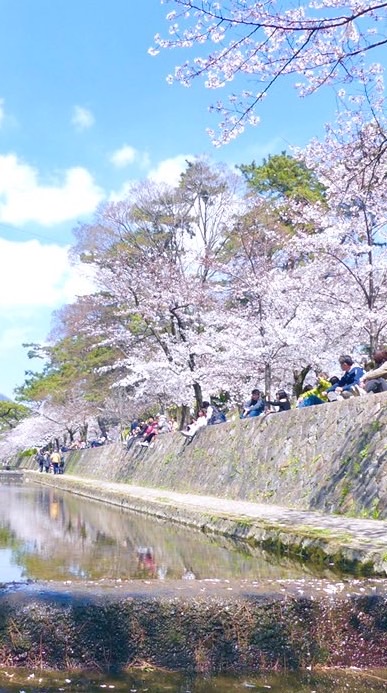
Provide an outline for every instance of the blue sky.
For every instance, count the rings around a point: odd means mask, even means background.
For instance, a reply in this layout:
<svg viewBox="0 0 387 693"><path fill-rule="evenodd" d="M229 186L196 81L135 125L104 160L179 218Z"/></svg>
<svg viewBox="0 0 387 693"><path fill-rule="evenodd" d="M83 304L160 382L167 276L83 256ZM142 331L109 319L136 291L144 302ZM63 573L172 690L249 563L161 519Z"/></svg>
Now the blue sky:
<svg viewBox="0 0 387 693"><path fill-rule="evenodd" d="M207 108L218 95L207 90L199 82L190 89L167 84L166 77L183 58L183 53L165 51L153 58L148 54L155 32L167 33L166 13L170 7L153 0L0 0L0 392L12 397L13 388L24 381L24 370L39 366L27 359L22 342L44 342L50 329L52 311L87 289L87 279L67 262L67 249L73 238L72 231L79 221L90 219L98 204L121 193L128 181L152 177L159 181L175 182L187 156L207 154L211 159L231 165L250 162L295 145L303 147L311 137L322 135L324 122L333 118L335 103L333 92L327 91L300 101L291 84L279 83L262 107L262 124L220 149L214 149L205 130L216 125Z"/></svg>

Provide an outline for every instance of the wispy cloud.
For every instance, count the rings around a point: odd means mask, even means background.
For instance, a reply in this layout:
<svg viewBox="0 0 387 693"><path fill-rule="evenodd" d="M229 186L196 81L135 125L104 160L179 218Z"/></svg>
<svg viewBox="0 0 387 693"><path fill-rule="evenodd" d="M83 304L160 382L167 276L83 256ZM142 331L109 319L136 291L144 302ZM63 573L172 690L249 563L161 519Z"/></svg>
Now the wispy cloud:
<svg viewBox="0 0 387 693"><path fill-rule="evenodd" d="M194 156L190 154L183 154L175 157L163 160L154 168L148 173L148 178L158 183L166 183L172 185L176 185L179 183L180 175L184 172L187 167L187 160L193 160Z"/></svg>
<svg viewBox="0 0 387 693"><path fill-rule="evenodd" d="M82 131L90 128L95 124L95 119L93 113L88 109L82 106L76 105L73 110L73 113L71 121L75 128Z"/></svg>
<svg viewBox="0 0 387 693"><path fill-rule="evenodd" d="M124 144L122 147L114 151L109 158L111 163L118 168L123 168L131 164L135 163L142 168L148 168L150 163L148 153L138 151L138 150L130 145Z"/></svg>
<svg viewBox="0 0 387 693"><path fill-rule="evenodd" d="M67 248L53 243L44 245L36 240L24 242L14 242L0 239L0 391L11 397L15 386L22 383L24 379L23 372L30 370L39 370L42 364L38 362L31 363L22 344L32 342L45 343L53 310L64 304L73 302L76 297L93 291L91 268L83 265L75 266L69 263ZM22 277L24 281L15 281L15 277Z"/></svg>
<svg viewBox="0 0 387 693"><path fill-rule="evenodd" d="M29 165L20 161L15 154L0 156L0 222L22 225L28 222L37 222L43 225L48 226L74 219L92 213L104 196L102 189L98 186L87 169L80 167L76 167L65 170L51 185L40 184L38 171Z"/></svg>

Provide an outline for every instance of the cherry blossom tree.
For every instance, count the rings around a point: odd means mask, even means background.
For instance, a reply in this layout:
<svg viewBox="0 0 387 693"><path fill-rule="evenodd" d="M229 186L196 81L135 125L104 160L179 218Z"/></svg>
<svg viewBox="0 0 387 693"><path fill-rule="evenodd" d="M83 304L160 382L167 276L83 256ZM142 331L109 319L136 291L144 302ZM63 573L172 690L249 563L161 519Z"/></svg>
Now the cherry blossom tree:
<svg viewBox="0 0 387 693"><path fill-rule="evenodd" d="M36 447L48 444L57 439L62 439L65 426L60 420L53 417L61 413L50 408L50 413L36 413L24 419L17 426L11 430L2 434L0 438L0 461L5 464L24 450L28 450Z"/></svg>
<svg viewBox="0 0 387 693"><path fill-rule="evenodd" d="M287 227L279 221L279 217L264 198L253 198L251 211L240 219L226 249L222 273L227 276L228 298L227 311L234 313L235 324L232 331L234 343L239 335L239 386L249 383L253 386L262 383L268 396L274 387L289 387L297 391L311 368L319 371L332 343L332 337L327 329L324 335L325 319L314 306L304 280L302 267L289 263L289 252L293 252L293 243Z"/></svg>
<svg viewBox="0 0 387 693"><path fill-rule="evenodd" d="M340 116L335 128L329 127L324 141L313 141L302 155L304 161L315 170L326 190L324 203L294 205L294 227L297 231L292 241L296 253L302 253L305 260L303 269L304 279L310 286L314 300L330 317L332 334L339 330L348 350L362 346L371 354L378 345L384 344L387 339L387 192L385 173L387 164L387 122L377 112L371 121L365 122L349 113ZM317 231L312 234L304 230L310 225Z"/></svg>
<svg viewBox="0 0 387 693"><path fill-rule="evenodd" d="M60 382L59 397L46 390L45 407L55 407L63 432L85 430L97 402L104 411L113 411L117 400L120 420L124 409L128 417L178 404L186 414L194 401L199 407L203 397L223 391L239 402L256 385L270 393L274 386L299 386L309 370L331 369L339 353L374 348L387 338L386 194L387 130L381 113L373 103L373 117L369 122L353 109L327 130L326 138L297 153L302 186L296 185L297 194L273 194L261 178L244 196L243 180L201 160L189 162L177 188L146 183L133 185L126 199L102 206L91 223L79 227L73 256L93 265L98 290L62 312L63 330L57 328L53 354L58 360L49 374L53 384ZM100 400L85 401L99 382L105 383ZM304 194L304 172L318 194ZM275 160L269 160L271 176L275 175ZM57 380L61 365L65 365L63 380ZM94 385L91 390L85 385L88 377ZM94 380L92 363L98 376Z"/></svg>
<svg viewBox="0 0 387 693"><path fill-rule="evenodd" d="M208 376L211 358L224 345L218 330L214 330L219 310L218 293L219 277L214 276L216 260L224 245L232 219L242 202L236 193L242 180L218 167L212 168L201 160L189 163L177 189L147 184L133 186L126 200L106 205L98 214L94 224L83 226L78 231L79 242L74 252L93 264L96 269L96 281L101 291L94 299L105 311L105 320L89 320L83 327L101 345L111 345L120 350L122 357L113 364L113 368L126 368L127 375L116 383L146 399L146 403L173 401L186 406L191 402L193 391L198 407L202 399L202 387L214 384Z"/></svg>
<svg viewBox="0 0 387 693"><path fill-rule="evenodd" d="M387 3L364 0L313 0L304 4L288 2L285 6L271 0L261 2L230 0L209 0L203 3L192 0L165 0L174 7L167 15L169 30L167 39L156 34L150 53L157 54L161 48L182 48L189 57L167 79L189 86L195 78L203 78L208 89L226 88L228 96L211 107L221 117L219 138L212 129L210 135L217 146L238 136L248 124L255 125L259 120L256 109L276 82L290 75L300 80L296 83L301 95L309 94L325 84L354 83L368 84L374 79L378 80L382 67L377 63L367 65L367 56L376 54L387 42L386 22ZM191 57L196 48L198 55Z"/></svg>

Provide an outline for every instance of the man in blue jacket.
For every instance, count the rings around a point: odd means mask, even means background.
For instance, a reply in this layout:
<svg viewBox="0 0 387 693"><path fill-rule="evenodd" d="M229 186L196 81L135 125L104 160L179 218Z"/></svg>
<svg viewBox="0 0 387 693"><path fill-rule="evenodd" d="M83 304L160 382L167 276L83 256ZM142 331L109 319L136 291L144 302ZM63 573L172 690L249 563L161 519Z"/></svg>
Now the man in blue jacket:
<svg viewBox="0 0 387 693"><path fill-rule="evenodd" d="M340 367L344 372L342 377L333 385L327 390L329 401L341 397L346 398L354 394L355 386L359 386L360 379L364 374L364 369L355 364L351 356L344 355L339 358ZM334 396L330 395L329 393L334 393Z"/></svg>
<svg viewBox="0 0 387 693"><path fill-rule="evenodd" d="M246 418L255 417L260 415L264 413L265 407L265 401L260 392L259 389L253 389L251 393L251 399L247 401L244 405L243 411L240 418Z"/></svg>

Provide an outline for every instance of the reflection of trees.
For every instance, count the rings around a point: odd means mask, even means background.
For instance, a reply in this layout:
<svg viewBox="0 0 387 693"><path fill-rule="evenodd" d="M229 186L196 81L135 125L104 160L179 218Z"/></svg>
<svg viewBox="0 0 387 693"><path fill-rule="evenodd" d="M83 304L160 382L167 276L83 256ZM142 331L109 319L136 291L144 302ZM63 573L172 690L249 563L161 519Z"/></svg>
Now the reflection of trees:
<svg viewBox="0 0 387 693"><path fill-rule="evenodd" d="M8 501L0 506L0 527L4 528L5 536L12 537L15 544L15 561L24 569L26 576L35 579L57 579L76 578L99 579L103 578L120 579L157 577L157 571L143 571L138 561L139 547L152 547L155 564L170 578L180 579L186 570L191 570L197 578L247 578L254 579L300 577L304 574L300 568L282 558L280 562L271 557L267 557L258 549L254 550L221 537L216 538L163 521L153 519L98 502L60 493L51 488L20 487L11 489Z"/></svg>
<svg viewBox="0 0 387 693"><path fill-rule="evenodd" d="M11 530L9 525L4 526L0 526L0 549L7 548L15 548L18 544L15 533Z"/></svg>

